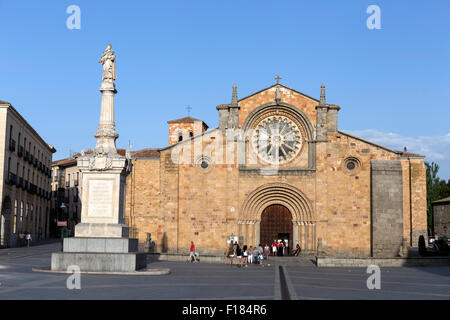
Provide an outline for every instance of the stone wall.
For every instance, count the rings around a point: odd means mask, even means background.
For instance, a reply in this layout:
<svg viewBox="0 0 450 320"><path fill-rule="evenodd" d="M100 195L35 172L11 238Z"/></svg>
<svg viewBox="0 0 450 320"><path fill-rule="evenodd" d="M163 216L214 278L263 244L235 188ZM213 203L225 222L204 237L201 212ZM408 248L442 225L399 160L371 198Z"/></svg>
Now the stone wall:
<svg viewBox="0 0 450 320"><path fill-rule="evenodd" d="M450 202L446 203L438 204L433 205L433 216L434 228L434 232L438 237L441 236L449 237L450 235Z"/></svg>
<svg viewBox="0 0 450 320"><path fill-rule="evenodd" d="M371 230L372 236L372 253L374 257L394 257L398 255L400 246L402 245L403 233L403 201L402 197L403 193L402 184L402 170L401 161L371 160L372 192L372 215L371 222L372 226Z"/></svg>
<svg viewBox="0 0 450 320"><path fill-rule="evenodd" d="M328 132L327 142L310 143L317 150L313 168L308 166L310 158L308 148L274 174L268 175L260 169L265 166L259 162L250 168L238 164L236 143L217 136L222 130L211 130L203 134L201 143L204 149L220 140L234 150L235 163L210 163L206 169L201 167L196 156L186 152L193 163L179 165L172 162L171 151L179 145L188 145L189 141L162 150L160 159L139 159L134 162L133 181L127 195L127 213L136 229L141 243L145 240L146 232L151 232L160 252L184 252L189 250L190 240L194 241L201 254L224 254L227 236L241 236L247 245L258 244L260 215L265 205L280 204L297 211L290 214L297 219L294 223L294 242L299 241L304 251L316 248L318 239L322 239L323 250L329 255L344 257L369 257L373 248L379 253L386 249L389 257L397 255L403 237L412 233L414 240L426 227L426 206L425 173L422 159L399 159L399 155L393 151L342 132ZM281 87L281 101L292 104L308 116L313 126L315 122L317 101ZM276 89L272 87L240 101L240 124L260 105L273 101ZM247 210L245 205L254 192L269 185L284 188L279 192L275 188L267 191L270 197L261 195L254 201L258 204ZM306 204L303 209L295 209L296 202L285 196L285 193L300 194ZM353 159L356 164L355 170L348 170L346 166L348 159ZM371 160L387 160L377 165L371 166ZM302 210L309 215L307 219L298 218ZM275 105L272 112L278 112ZM247 154L251 153L247 144ZM411 166L411 184L409 179Z"/></svg>

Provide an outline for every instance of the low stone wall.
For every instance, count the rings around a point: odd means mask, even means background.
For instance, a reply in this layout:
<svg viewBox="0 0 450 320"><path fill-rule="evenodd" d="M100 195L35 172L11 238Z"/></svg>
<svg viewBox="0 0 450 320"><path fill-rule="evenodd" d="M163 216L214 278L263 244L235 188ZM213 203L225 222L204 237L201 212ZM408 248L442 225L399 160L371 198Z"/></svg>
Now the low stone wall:
<svg viewBox="0 0 450 320"><path fill-rule="evenodd" d="M420 257L398 258L353 258L355 259L347 258L317 257L316 257L316 265L319 267L366 267L370 265L376 265L380 267L404 267L427 266L450 266L450 257Z"/></svg>
<svg viewBox="0 0 450 320"><path fill-rule="evenodd" d="M184 262L188 261L189 253L185 254L158 253L147 253L147 262L156 261L167 261ZM226 258L224 254L223 256L217 255L200 255L198 258L200 262L205 263L224 263L222 264L229 263L229 259Z"/></svg>

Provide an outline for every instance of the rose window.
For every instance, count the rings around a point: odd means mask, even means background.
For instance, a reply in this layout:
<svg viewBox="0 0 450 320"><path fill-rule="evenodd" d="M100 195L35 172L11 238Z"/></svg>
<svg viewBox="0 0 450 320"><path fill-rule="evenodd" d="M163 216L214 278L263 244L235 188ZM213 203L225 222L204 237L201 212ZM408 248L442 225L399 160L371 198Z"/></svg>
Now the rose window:
<svg viewBox="0 0 450 320"><path fill-rule="evenodd" d="M255 150L260 158L265 161L274 164L280 164L288 162L291 160L300 152L302 144L301 134L299 129L296 124L287 117L277 116L274 116L264 119L257 125L253 137L253 143Z"/></svg>

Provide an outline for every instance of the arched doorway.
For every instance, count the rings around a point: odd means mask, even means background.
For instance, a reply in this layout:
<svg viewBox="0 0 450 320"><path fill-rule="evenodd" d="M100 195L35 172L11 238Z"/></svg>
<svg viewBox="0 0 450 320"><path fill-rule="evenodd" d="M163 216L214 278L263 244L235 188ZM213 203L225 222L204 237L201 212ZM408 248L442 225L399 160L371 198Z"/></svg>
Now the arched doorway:
<svg viewBox="0 0 450 320"><path fill-rule="evenodd" d="M264 209L261 216L260 227L260 240L263 245L267 244L271 245L274 240L288 240L289 251L291 251L291 247L293 243L293 230L292 215L290 211L285 206L278 204L270 205Z"/></svg>
<svg viewBox="0 0 450 320"><path fill-rule="evenodd" d="M2 212L0 216L0 246L7 247L11 246L10 245L11 227L11 201L9 197L8 196L4 199L3 203L3 207Z"/></svg>

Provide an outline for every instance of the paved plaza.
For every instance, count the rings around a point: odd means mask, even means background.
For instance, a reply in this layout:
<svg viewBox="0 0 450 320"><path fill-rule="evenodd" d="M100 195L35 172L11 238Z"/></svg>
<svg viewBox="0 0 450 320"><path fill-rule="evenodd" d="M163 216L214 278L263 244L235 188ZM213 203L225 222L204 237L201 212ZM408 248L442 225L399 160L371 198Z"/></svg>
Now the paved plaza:
<svg viewBox="0 0 450 320"><path fill-rule="evenodd" d="M166 267L171 269L171 274L162 276L134 276L81 274L81 289L68 290L66 284L69 274L58 274L33 272L31 268L39 268L50 265L50 256L52 252L60 251L60 241L24 248L0 249L0 300L14 299L172 299L193 300L202 299L269 300L282 298L297 299L450 299L450 267L390 268L381 268L381 290L367 290L366 282L369 275L364 268L328 268L284 266L281 273L279 267L273 265L264 267L253 265L246 268L240 268L217 264L172 262L159 262L149 263L149 267Z"/></svg>

